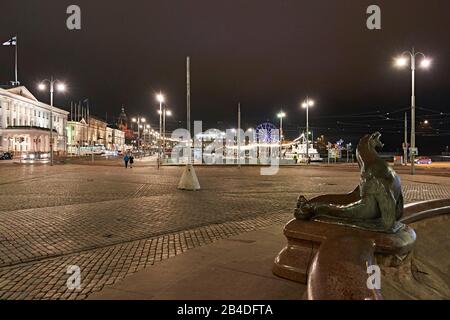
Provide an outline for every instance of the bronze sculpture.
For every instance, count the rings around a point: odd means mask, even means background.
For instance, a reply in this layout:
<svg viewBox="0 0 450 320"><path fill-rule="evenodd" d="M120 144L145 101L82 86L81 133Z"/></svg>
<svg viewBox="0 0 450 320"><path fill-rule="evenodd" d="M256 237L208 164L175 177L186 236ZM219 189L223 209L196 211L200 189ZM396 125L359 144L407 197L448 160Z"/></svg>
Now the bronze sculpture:
<svg viewBox="0 0 450 320"><path fill-rule="evenodd" d="M318 221L340 224L367 230L394 233L403 226L398 220L403 216L403 198L400 179L392 168L383 160L379 156L375 148L384 147L380 140L381 135L378 131L370 135L366 135L359 141L356 154L361 174L360 183L353 192L343 195L324 195L308 200L303 196L299 196L294 216L298 219L307 220L312 219Z"/></svg>

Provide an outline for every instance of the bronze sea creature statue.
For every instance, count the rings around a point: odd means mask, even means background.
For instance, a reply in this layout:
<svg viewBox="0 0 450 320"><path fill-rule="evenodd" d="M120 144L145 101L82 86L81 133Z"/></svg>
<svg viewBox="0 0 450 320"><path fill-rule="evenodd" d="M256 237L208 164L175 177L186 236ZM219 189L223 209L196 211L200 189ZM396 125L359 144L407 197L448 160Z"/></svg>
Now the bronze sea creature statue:
<svg viewBox="0 0 450 320"><path fill-rule="evenodd" d="M376 148L384 147L380 140L381 135L378 131L370 135L366 135L359 141L356 154L361 174L360 182L354 191L348 194L336 195L324 195L308 200L303 196L299 196L295 215L296 219L308 220L312 219L318 221L340 224L374 231L394 233L404 225L397 221L403 216L403 198L400 179L394 170L383 160L378 155Z"/></svg>

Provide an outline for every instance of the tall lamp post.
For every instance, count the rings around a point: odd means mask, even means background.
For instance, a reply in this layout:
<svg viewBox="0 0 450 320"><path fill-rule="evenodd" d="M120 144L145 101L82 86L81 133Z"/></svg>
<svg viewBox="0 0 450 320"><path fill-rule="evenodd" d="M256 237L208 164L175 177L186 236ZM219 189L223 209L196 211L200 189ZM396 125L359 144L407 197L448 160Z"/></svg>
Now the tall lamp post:
<svg viewBox="0 0 450 320"><path fill-rule="evenodd" d="M309 107L315 106L314 105L314 101L312 100L307 96L306 100L302 103L302 107L306 109L306 154L307 160L309 157Z"/></svg>
<svg viewBox="0 0 450 320"><path fill-rule="evenodd" d="M402 53L399 57L395 59L395 65L398 67L404 67L408 65L408 61L410 63L411 71L412 83L411 106L411 136L410 140L411 145L410 150L411 175L415 175L415 166L414 159L417 152L415 141L415 80L416 60L416 56L420 55L422 58L420 65L421 68L427 69L431 64L431 60L426 57L422 52L415 52L414 47L411 51L406 51Z"/></svg>
<svg viewBox="0 0 450 320"><path fill-rule="evenodd" d="M280 158L281 160L282 151L283 133L283 119L286 115L286 113L282 111L280 111L277 115L277 116L280 120L280 137L279 141L280 141Z"/></svg>
<svg viewBox="0 0 450 320"><path fill-rule="evenodd" d="M170 110L166 110L166 106L164 104L163 113L163 160L165 156L166 146L166 117L168 117L172 116L172 112Z"/></svg>
<svg viewBox="0 0 450 320"><path fill-rule="evenodd" d="M144 142L146 143L147 149L149 149L148 145L149 145L150 136L150 132L151 126L152 125L148 124L144 127L146 128L144 131ZM145 155L145 150L144 153Z"/></svg>
<svg viewBox="0 0 450 320"><path fill-rule="evenodd" d="M140 151L140 130L142 127L141 122L144 123L146 122L146 119L139 116L137 118L133 118L132 121L132 122L137 123L138 134L137 147L139 153Z"/></svg>
<svg viewBox="0 0 450 320"><path fill-rule="evenodd" d="M159 168L161 161L161 155L162 147L161 143L162 143L161 139L162 135L162 113L163 115L162 104L163 104L165 100L164 95L160 92L156 97L159 103L159 139L158 158L158 168Z"/></svg>
<svg viewBox="0 0 450 320"><path fill-rule="evenodd" d="M40 91L46 90L46 83L49 83L50 87L50 165L53 166L54 141L53 140L53 98L55 87L55 83L56 85L56 89L60 92L64 92L66 89L66 85L58 80L53 80L53 76L49 79L51 80L46 79L41 82L38 87Z"/></svg>

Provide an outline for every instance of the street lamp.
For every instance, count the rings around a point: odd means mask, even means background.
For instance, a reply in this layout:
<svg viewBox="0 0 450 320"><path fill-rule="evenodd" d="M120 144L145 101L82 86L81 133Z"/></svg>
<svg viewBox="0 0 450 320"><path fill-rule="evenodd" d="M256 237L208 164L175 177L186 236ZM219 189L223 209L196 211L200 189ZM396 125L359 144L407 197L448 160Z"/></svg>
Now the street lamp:
<svg viewBox="0 0 450 320"><path fill-rule="evenodd" d="M57 80L53 80L53 76L49 79L51 80L46 79L41 82L38 86L39 90L43 91L47 88L45 83L49 83L50 87L50 165L53 166L53 143L54 145L53 136L53 98L55 83L57 91L63 92L67 89L66 88L65 84Z"/></svg>
<svg viewBox="0 0 450 320"><path fill-rule="evenodd" d="M165 106L164 106L163 123L163 144L164 148L163 150L164 154L163 157L165 157L166 145L166 116L168 117L172 116L172 112L170 110L166 110Z"/></svg>
<svg viewBox="0 0 450 320"><path fill-rule="evenodd" d="M431 66L431 60L426 57L422 52L415 52L413 47L412 51L406 51L402 53L399 57L395 59L395 65L398 67L403 67L407 66L409 58L411 70L412 79L411 110L411 143L410 152L411 170L411 174L414 175L415 171L414 163L414 159L417 152L415 144L415 80L416 58L417 55L423 56L419 67L426 69Z"/></svg>
<svg viewBox="0 0 450 320"><path fill-rule="evenodd" d="M282 149L283 131L283 119L286 115L286 113L282 111L280 111L277 115L277 116L280 120L280 140L279 138L280 146L280 159L281 157Z"/></svg>
<svg viewBox="0 0 450 320"><path fill-rule="evenodd" d="M162 128L163 149L163 157L165 156L166 144L166 116L168 117L172 116L172 112L170 110L166 110L166 106L164 104L162 112L158 111L158 114L159 112L161 118L161 114L163 119L162 121L163 123Z"/></svg>
<svg viewBox="0 0 450 320"><path fill-rule="evenodd" d="M159 102L159 133L160 139L162 135L162 112L163 114L162 108L162 104L163 104L165 100L164 96L161 92L156 96L158 102ZM158 169L160 165L161 155L161 139L160 141L159 145L158 158Z"/></svg>
<svg viewBox="0 0 450 320"><path fill-rule="evenodd" d="M141 122L144 123L146 122L146 119L142 117L138 116L137 118L132 118L132 122L137 124L138 133L137 148L139 153L140 151L140 129L144 127L141 124Z"/></svg>
<svg viewBox="0 0 450 320"><path fill-rule="evenodd" d="M309 107L315 106L314 105L314 101L312 100L307 96L306 100L302 103L302 107L306 109L306 150L306 154L307 160L309 157Z"/></svg>

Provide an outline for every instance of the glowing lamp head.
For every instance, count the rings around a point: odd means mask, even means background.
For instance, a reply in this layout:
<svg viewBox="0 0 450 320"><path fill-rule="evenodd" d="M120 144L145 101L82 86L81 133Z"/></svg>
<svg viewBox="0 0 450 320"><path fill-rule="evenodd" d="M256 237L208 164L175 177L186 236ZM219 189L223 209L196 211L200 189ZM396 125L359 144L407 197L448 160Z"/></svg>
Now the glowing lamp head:
<svg viewBox="0 0 450 320"><path fill-rule="evenodd" d="M166 110L166 115L168 116L172 116L172 112L168 110L167 112Z"/></svg>
<svg viewBox="0 0 450 320"><path fill-rule="evenodd" d="M430 67L431 63L431 60L426 58L424 58L421 62L420 66L423 68L425 68L425 69Z"/></svg>
<svg viewBox="0 0 450 320"><path fill-rule="evenodd" d="M284 112L279 112L277 115L278 118L284 118L286 115L286 113Z"/></svg>
<svg viewBox="0 0 450 320"><path fill-rule="evenodd" d="M426 121L425 119L424 124L428 124L429 123L427 119Z"/></svg>
<svg viewBox="0 0 450 320"><path fill-rule="evenodd" d="M302 103L302 107L305 108L314 106L314 101L312 100L308 100Z"/></svg>
<svg viewBox="0 0 450 320"><path fill-rule="evenodd" d="M157 101L161 103L165 102L164 101L164 96L160 93L161 94L157 94Z"/></svg>
<svg viewBox="0 0 450 320"><path fill-rule="evenodd" d="M401 56L395 59L395 65L398 67L405 67L407 65L408 61L406 57L402 56Z"/></svg>
<svg viewBox="0 0 450 320"><path fill-rule="evenodd" d="M137 119L136 118L132 118L132 122L137 122Z"/></svg>
<svg viewBox="0 0 450 320"><path fill-rule="evenodd" d="M40 83L38 86L38 89L42 91L46 89L46 85L44 83Z"/></svg>
<svg viewBox="0 0 450 320"><path fill-rule="evenodd" d="M146 119L145 118L141 118L140 121L144 123L146 122Z"/></svg>
<svg viewBox="0 0 450 320"><path fill-rule="evenodd" d="M62 83L59 83L57 86L57 90L61 92L64 92L66 89L66 85Z"/></svg>

